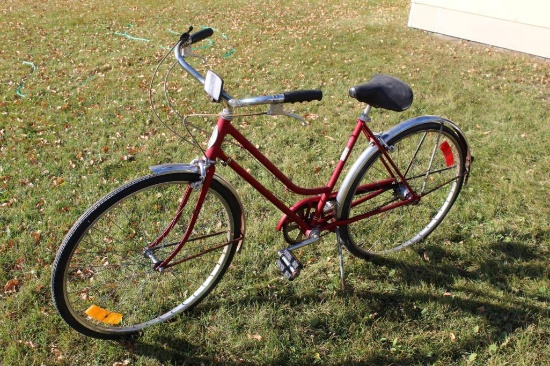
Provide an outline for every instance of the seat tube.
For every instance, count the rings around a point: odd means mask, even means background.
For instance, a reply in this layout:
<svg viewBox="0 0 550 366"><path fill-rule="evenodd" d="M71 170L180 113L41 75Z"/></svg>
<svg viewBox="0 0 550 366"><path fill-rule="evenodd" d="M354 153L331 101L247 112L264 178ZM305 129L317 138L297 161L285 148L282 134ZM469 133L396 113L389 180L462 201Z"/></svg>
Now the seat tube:
<svg viewBox="0 0 550 366"><path fill-rule="evenodd" d="M327 185L331 190L328 192L332 192L348 159L353 148L362 131L365 124L361 119L358 119L354 130L349 138L346 146L342 152L339 160L331 176ZM314 220L315 221L319 220L325 204L328 198L328 194L326 193L322 195L322 196L319 202Z"/></svg>

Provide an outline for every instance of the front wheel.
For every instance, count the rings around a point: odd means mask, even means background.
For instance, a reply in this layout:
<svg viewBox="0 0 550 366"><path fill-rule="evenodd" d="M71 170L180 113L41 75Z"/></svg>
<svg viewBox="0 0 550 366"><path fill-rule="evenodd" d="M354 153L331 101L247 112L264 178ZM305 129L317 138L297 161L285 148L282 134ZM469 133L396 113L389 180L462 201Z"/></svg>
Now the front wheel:
<svg viewBox="0 0 550 366"><path fill-rule="evenodd" d="M200 178L196 173L173 173L164 175L152 175L129 182L106 196L89 209L76 223L66 236L59 250L53 266L52 281L52 293L54 302L62 318L74 329L85 335L102 339L117 339L138 333L148 326L165 321L183 311L191 309L210 293L225 273L244 234L241 206L233 193L215 177L211 184L190 238L174 260L183 262L160 272L154 269L151 257L143 255L144 249L163 233L181 208L180 203L188 186ZM173 250L182 237L195 206L193 199L198 196L199 190L193 190L180 218L169 233L154 250L155 257L163 261Z"/></svg>
<svg viewBox="0 0 550 366"><path fill-rule="evenodd" d="M404 131L387 141L390 151L389 155L404 176L414 192L421 197L419 202L409 204L384 212L384 208L407 199L411 195L405 185L394 179L391 186L385 185L383 190L377 190L366 183L388 181L393 179L385 167L385 157L378 151L369 158L356 176L343 200L341 218L343 220L369 212L382 212L341 227L340 232L344 244L351 253L361 258L397 251L422 240L439 225L454 203L464 182L467 147L454 130L443 123L430 122L420 124ZM365 201L360 200L368 195L373 198Z"/></svg>

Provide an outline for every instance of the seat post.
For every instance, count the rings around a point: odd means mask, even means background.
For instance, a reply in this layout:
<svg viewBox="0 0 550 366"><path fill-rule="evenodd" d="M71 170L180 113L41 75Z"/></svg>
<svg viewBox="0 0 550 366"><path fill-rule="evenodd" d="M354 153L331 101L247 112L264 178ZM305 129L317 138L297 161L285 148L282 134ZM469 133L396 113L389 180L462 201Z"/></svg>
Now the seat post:
<svg viewBox="0 0 550 366"><path fill-rule="evenodd" d="M361 114L359 118L359 120L360 120L364 122L371 122L371 118L370 118L369 114L372 108L371 105L367 104L364 110Z"/></svg>

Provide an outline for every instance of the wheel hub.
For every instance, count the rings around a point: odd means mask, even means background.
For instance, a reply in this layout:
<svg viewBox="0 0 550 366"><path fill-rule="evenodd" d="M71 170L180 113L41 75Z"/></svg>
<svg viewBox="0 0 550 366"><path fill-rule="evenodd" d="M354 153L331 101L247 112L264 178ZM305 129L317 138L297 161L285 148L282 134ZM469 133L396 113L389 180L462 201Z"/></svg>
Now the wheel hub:
<svg viewBox="0 0 550 366"><path fill-rule="evenodd" d="M412 196L411 192L409 190L403 183L399 183L397 187L394 190L394 192L395 196L401 200L407 200L411 198Z"/></svg>

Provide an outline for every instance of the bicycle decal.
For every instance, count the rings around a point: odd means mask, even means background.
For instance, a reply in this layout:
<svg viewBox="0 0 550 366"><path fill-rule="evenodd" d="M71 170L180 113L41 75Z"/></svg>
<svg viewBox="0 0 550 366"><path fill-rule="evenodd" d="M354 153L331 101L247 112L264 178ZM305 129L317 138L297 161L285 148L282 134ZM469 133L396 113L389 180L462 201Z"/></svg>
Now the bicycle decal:
<svg viewBox="0 0 550 366"><path fill-rule="evenodd" d="M347 158L349 154L350 150L348 147L345 147L341 155L339 160L341 161L345 161Z"/></svg>
<svg viewBox="0 0 550 366"><path fill-rule="evenodd" d="M211 148L216 142L218 137L218 128L219 127L215 126L211 136L208 142L207 147L207 148Z"/></svg>

